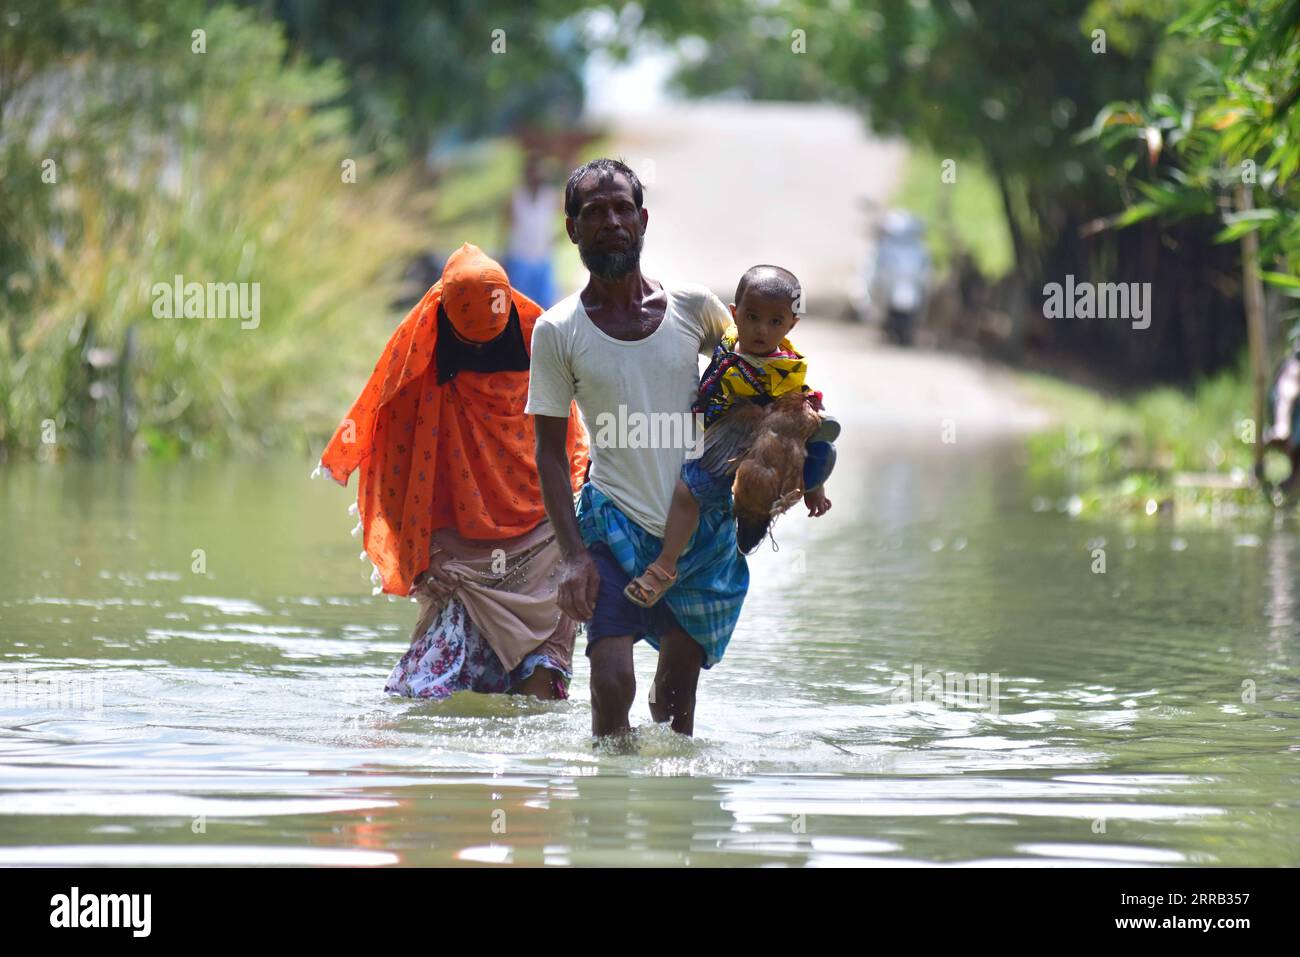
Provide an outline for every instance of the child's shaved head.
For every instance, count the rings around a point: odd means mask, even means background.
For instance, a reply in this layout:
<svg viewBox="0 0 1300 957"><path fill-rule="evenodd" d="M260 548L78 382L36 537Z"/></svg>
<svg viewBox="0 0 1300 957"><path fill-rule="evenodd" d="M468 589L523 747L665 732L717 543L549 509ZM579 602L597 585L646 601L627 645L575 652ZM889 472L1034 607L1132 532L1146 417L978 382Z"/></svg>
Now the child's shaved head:
<svg viewBox="0 0 1300 957"><path fill-rule="evenodd" d="M800 284L794 274L782 267L771 265L756 265L747 270L739 281L734 302L739 305L748 291L764 298L781 299L793 305L802 296Z"/></svg>

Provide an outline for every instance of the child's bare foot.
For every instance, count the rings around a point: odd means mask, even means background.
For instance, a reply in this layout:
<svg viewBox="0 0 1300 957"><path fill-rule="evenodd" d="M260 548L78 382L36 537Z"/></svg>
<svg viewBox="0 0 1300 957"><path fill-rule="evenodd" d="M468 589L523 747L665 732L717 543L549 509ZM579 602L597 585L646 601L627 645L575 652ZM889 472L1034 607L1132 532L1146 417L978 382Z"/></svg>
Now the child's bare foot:
<svg viewBox="0 0 1300 957"><path fill-rule="evenodd" d="M819 487L807 493L804 497L804 504L809 508L809 517L819 517L831 508L832 502L825 494L824 487Z"/></svg>
<svg viewBox="0 0 1300 957"><path fill-rule="evenodd" d="M654 606L677 579L676 569L670 571L664 568L657 562L652 562L643 574L629 583L625 589L625 594L629 600L638 606L648 608Z"/></svg>

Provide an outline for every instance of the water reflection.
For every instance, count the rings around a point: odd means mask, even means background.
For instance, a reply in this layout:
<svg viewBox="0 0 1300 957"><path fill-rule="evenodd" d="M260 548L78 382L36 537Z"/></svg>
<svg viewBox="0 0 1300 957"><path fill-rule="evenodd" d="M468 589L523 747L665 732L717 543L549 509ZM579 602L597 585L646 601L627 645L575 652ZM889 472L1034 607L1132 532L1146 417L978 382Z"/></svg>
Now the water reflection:
<svg viewBox="0 0 1300 957"><path fill-rule="evenodd" d="M843 443L831 518L782 517L776 543L750 559L754 586L725 662L703 676L696 740L650 726L645 700L653 656L638 651L640 747L630 755L591 747L584 658L567 703L461 695L439 704L385 697L382 680L404 648L415 606L371 597L340 490L304 482L302 464L12 467L0 476L0 638L5 672L29 681L101 682L100 709L0 700L0 863L593 865L717 864L890 865L951 864L1300 864L1295 758L1299 716L1293 520L1251 528L1177 527L1165 521L1083 522L1049 506L1062 492L1027 485L1019 446L893 439ZM915 673L998 677L996 706L965 707L897 689ZM1106 573L1091 570L1096 548L1106 550Z"/></svg>

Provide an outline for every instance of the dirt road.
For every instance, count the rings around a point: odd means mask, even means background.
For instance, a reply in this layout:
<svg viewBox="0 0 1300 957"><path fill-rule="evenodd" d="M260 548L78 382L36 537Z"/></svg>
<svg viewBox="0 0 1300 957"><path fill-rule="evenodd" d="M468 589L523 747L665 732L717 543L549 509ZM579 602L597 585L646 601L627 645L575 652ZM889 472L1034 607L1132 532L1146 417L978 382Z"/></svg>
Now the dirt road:
<svg viewBox="0 0 1300 957"><path fill-rule="evenodd" d="M908 155L904 144L871 138L854 112L837 106L810 104L690 103L659 111L610 118L616 154L626 160L646 182L645 204L650 216L642 262L647 274L661 280L703 282L729 303L739 276L754 263L771 262L791 268L804 284L808 314L791 338L810 358L810 381L826 393L827 404L841 420L915 432L933 430L937 437L948 420L965 435L1034 429L1046 423L1048 417L1024 398L1010 374L966 357L882 346L872 329L837 319L868 254L868 238L873 215L888 207L903 174Z"/></svg>
<svg viewBox="0 0 1300 957"><path fill-rule="evenodd" d="M784 265L802 279L809 313L837 315L866 257L872 209L887 204L902 175L907 150L899 143L868 139L855 112L816 104L683 104L668 111L620 116L611 120L617 151L646 182L646 204L650 217L643 260L648 275L704 282L720 294L732 292L743 270L761 261Z"/></svg>

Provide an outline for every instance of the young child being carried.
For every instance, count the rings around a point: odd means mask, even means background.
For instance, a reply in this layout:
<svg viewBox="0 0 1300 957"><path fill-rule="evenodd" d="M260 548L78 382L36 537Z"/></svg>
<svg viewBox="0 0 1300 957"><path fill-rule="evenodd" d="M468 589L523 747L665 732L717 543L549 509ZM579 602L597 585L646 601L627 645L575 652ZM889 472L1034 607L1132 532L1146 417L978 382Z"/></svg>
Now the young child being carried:
<svg viewBox="0 0 1300 957"><path fill-rule="evenodd" d="M688 455L673 493L660 554L624 591L629 600L642 607L652 607L675 582L677 561L697 529L701 509L733 508L732 485L736 484L737 547L747 555L763 541L771 517L791 506L801 493L810 516L819 517L832 507L823 485L835 461L833 442L840 432L838 421L822 412L822 394L805 384L806 362L786 337L800 319L795 307L803 298L797 277L779 266L753 266L741 278L730 310L734 321L722 338L702 379L693 411L704 415L704 432L698 456ZM737 470L757 444L762 444L762 463L756 463L737 481ZM767 430L779 431L759 443L760 434Z"/></svg>

